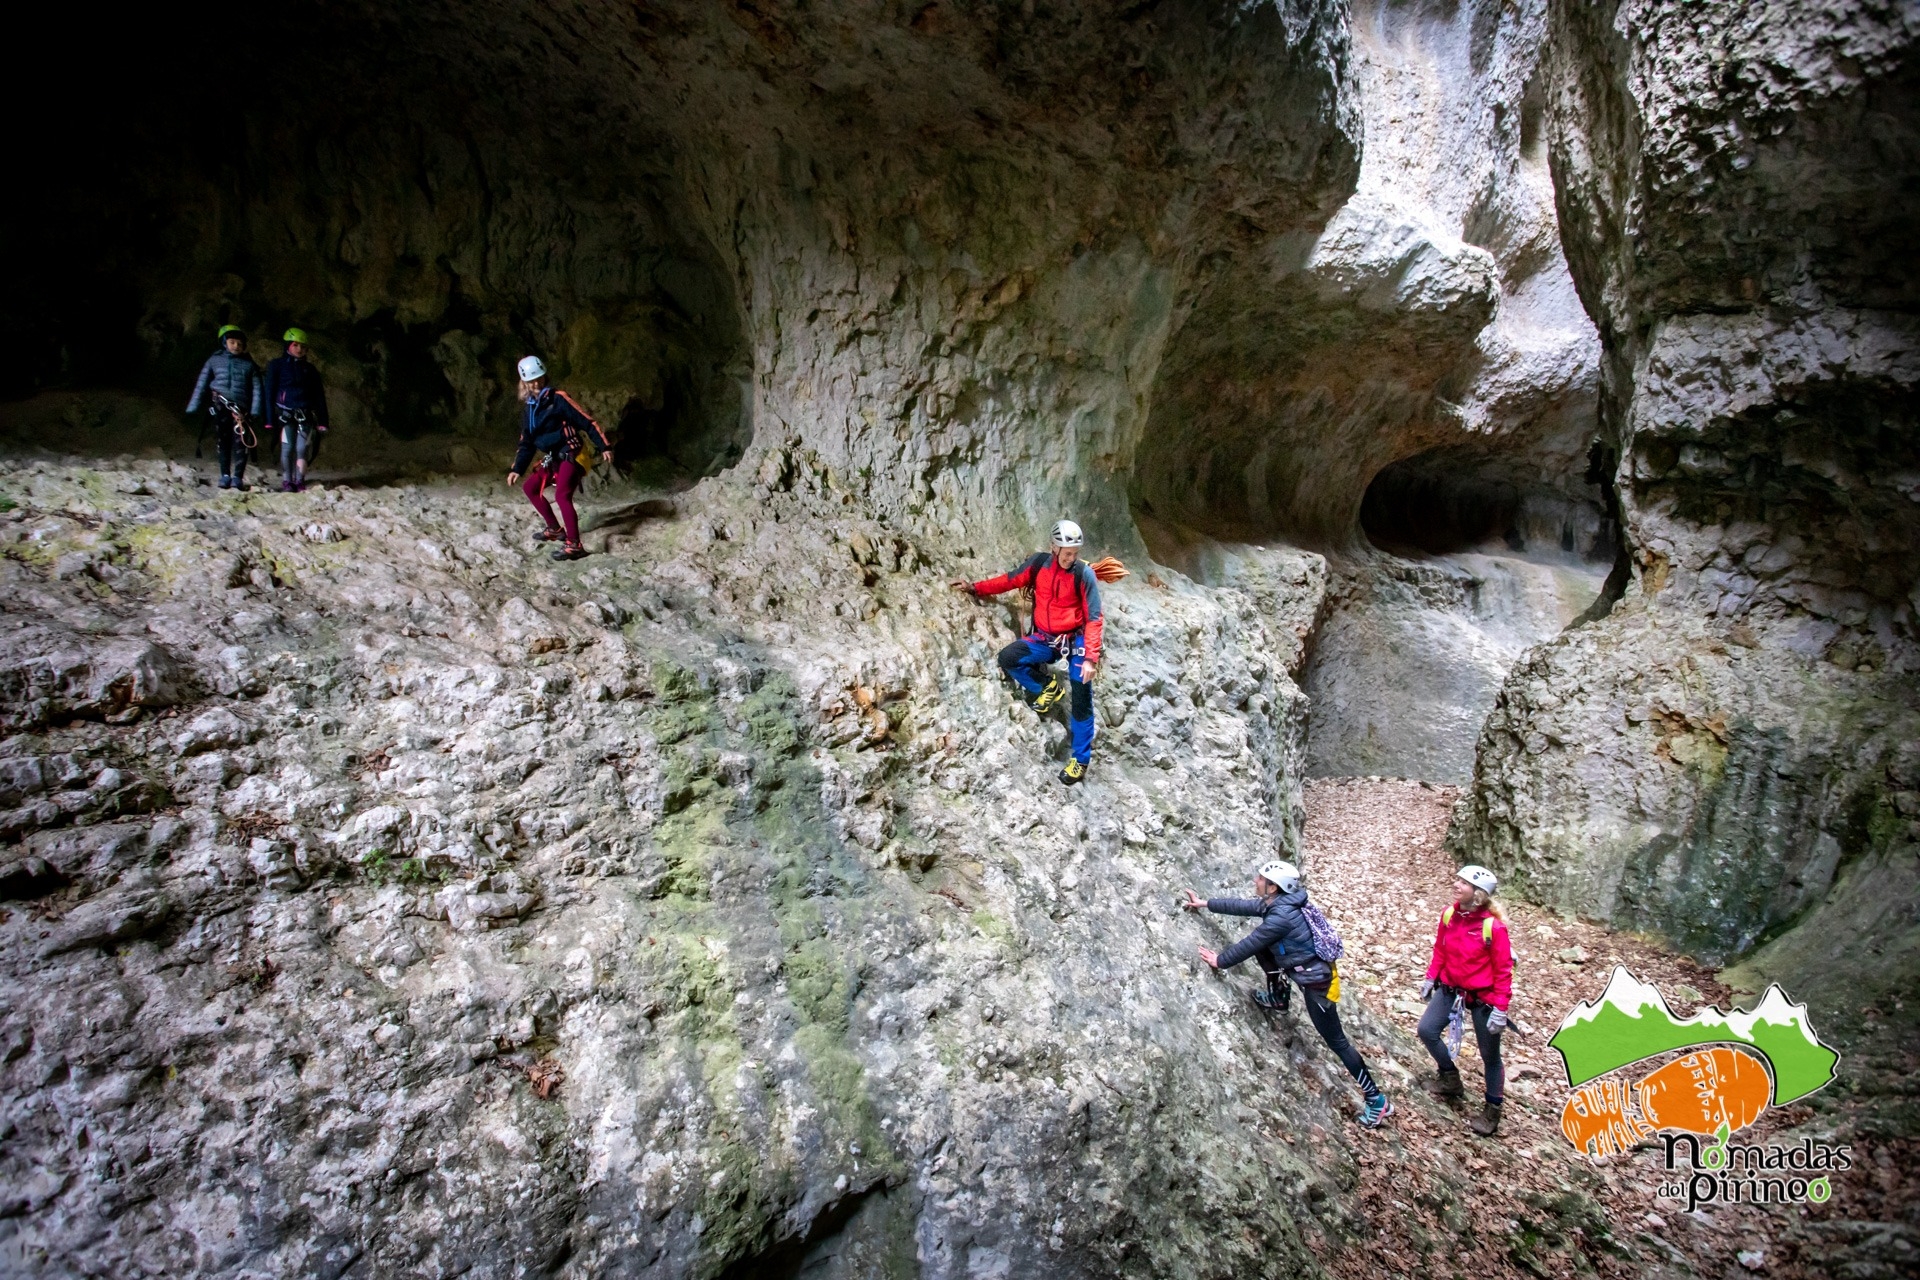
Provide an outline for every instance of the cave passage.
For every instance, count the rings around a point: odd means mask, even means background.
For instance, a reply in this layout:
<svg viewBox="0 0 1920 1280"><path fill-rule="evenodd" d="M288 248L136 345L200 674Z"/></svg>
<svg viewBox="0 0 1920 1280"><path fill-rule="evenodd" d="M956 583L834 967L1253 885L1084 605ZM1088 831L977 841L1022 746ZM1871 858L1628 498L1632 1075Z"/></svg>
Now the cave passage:
<svg viewBox="0 0 1920 1280"><path fill-rule="evenodd" d="M15 265L0 297L0 399L19 402L47 393L115 392L159 406L100 448L135 448L183 405L220 324L241 325L260 364L280 354L283 329L305 328L336 419L326 462L338 468L372 456L442 465L450 458L501 460L517 432L514 362L537 352L561 384L606 425L626 431L615 461L663 484L711 473L738 460L749 436L743 389L750 366L733 281L688 212L670 148L650 131L633 76L553 75L525 63L526 16L475 11L455 26L433 5L400 16L361 6L289 3L229 24L212 59L193 24L144 12L98 49L91 90L62 102L59 129L33 131L23 163L61 177L0 212L0 229ZM252 92L260 71L275 91Z"/></svg>

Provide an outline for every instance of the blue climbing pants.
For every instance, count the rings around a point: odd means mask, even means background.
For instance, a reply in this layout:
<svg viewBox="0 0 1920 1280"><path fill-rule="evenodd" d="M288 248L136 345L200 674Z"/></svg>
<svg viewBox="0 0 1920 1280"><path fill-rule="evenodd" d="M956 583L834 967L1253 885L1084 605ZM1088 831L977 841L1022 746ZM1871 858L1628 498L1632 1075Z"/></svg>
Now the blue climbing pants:
<svg viewBox="0 0 1920 1280"><path fill-rule="evenodd" d="M1070 688L1069 717L1073 757L1084 765L1089 762L1095 735L1092 684L1080 679L1085 653L1083 634L1076 633L1071 637L1059 637L1067 653ZM998 656L999 666L1028 696L1037 696L1054 673L1050 666L1059 655L1053 638L1040 633L1034 633L1005 647Z"/></svg>

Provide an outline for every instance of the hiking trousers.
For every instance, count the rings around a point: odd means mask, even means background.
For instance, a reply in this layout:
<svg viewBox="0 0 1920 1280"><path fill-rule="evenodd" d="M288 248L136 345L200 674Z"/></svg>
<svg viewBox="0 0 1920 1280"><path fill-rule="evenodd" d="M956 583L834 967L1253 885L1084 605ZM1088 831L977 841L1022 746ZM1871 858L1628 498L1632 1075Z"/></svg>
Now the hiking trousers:
<svg viewBox="0 0 1920 1280"><path fill-rule="evenodd" d="M1382 1093L1361 1056L1345 1034L1336 1003L1328 998L1327 989L1302 987L1301 992L1310 1021L1323 1040L1355 1080L1367 1101L1371 1102ZM1276 986L1280 975L1274 970L1268 970L1269 988Z"/></svg>
<svg viewBox="0 0 1920 1280"><path fill-rule="evenodd" d="M1494 1006L1467 996L1467 1011L1470 1016L1475 1037L1485 1067L1485 1100L1491 1105L1504 1105L1504 1068L1501 1056L1501 1035L1488 1032L1488 1021ZM1443 1071L1455 1065L1443 1041L1454 996L1461 993L1444 985L1436 985L1417 1027L1417 1035Z"/></svg>
<svg viewBox="0 0 1920 1280"><path fill-rule="evenodd" d="M548 529L563 528L568 546L578 546L580 541L577 516L572 497L585 474L576 459L568 457L552 467L545 463L535 465L528 471L522 486L524 493L542 517ZM554 485L560 518L556 519L553 508L546 499L544 491L550 482Z"/></svg>
<svg viewBox="0 0 1920 1280"><path fill-rule="evenodd" d="M215 437L217 455L222 476L230 476L236 484L242 482L249 455L238 427L230 414L216 407L211 410L211 429Z"/></svg>
<svg viewBox="0 0 1920 1280"><path fill-rule="evenodd" d="M284 481L302 481L316 436L316 424L308 417L298 418L282 409L276 414L281 437L281 462Z"/></svg>
<svg viewBox="0 0 1920 1280"><path fill-rule="evenodd" d="M1081 678L1085 655L1084 632L1056 638L1037 631L1006 646L997 659L1004 673L1031 697L1041 694L1047 680L1055 676L1051 665L1059 655L1055 642L1057 638L1067 651L1070 688L1069 719L1073 758L1084 765L1089 762L1096 731L1094 717L1092 684Z"/></svg>

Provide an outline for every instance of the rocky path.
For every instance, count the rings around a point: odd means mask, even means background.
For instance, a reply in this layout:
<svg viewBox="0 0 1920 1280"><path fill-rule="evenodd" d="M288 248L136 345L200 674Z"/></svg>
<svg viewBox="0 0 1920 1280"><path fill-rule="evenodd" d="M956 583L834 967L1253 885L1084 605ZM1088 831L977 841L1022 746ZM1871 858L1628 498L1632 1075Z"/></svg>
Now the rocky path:
<svg viewBox="0 0 1920 1280"><path fill-rule="evenodd" d="M1374 1235L1333 1262L1341 1275L1702 1275L1827 1276L1844 1249L1850 1275L1884 1272L1858 1251L1859 1237L1879 1232L1896 1264L1913 1217L1912 1144L1897 1139L1856 1141L1856 1164L1824 1210L1712 1209L1693 1213L1657 1196L1657 1155L1644 1149L1596 1165L1574 1155L1559 1132L1565 1072L1545 1040L1576 1001L1599 997L1616 963L1658 986L1681 1015L1703 1001L1726 1007L1732 993L1707 969L1641 938L1562 918L1524 902L1506 904L1516 950L1515 1012L1530 1034L1507 1039L1508 1098L1502 1135L1490 1142L1467 1132L1464 1118L1427 1094L1433 1066L1415 1042L1407 1054L1397 1037L1380 1044L1413 1081L1395 1091L1398 1115L1361 1161L1356 1197ZM1442 848L1458 789L1410 781L1348 778L1308 783L1305 870L1314 893L1347 940L1343 977L1370 1013L1411 1037L1419 1014L1415 991L1430 953L1435 918L1447 901L1455 863ZM1803 1132L1825 1138L1849 1124L1830 1107L1777 1108L1744 1136L1798 1141ZM1470 1034L1462 1048L1462 1069L1476 1108L1480 1065ZM1445 1251L1463 1235L1481 1242L1473 1257Z"/></svg>

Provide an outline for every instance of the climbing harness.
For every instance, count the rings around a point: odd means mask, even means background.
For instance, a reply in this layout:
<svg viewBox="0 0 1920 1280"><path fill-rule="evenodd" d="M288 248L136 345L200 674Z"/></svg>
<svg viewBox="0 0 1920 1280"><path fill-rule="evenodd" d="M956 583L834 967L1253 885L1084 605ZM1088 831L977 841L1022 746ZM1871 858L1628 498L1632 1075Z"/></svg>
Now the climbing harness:
<svg viewBox="0 0 1920 1280"><path fill-rule="evenodd" d="M211 389L210 393L215 406L230 415L234 423L236 433L242 444L250 452L258 447L258 440L253 430L247 413L217 389Z"/></svg>

